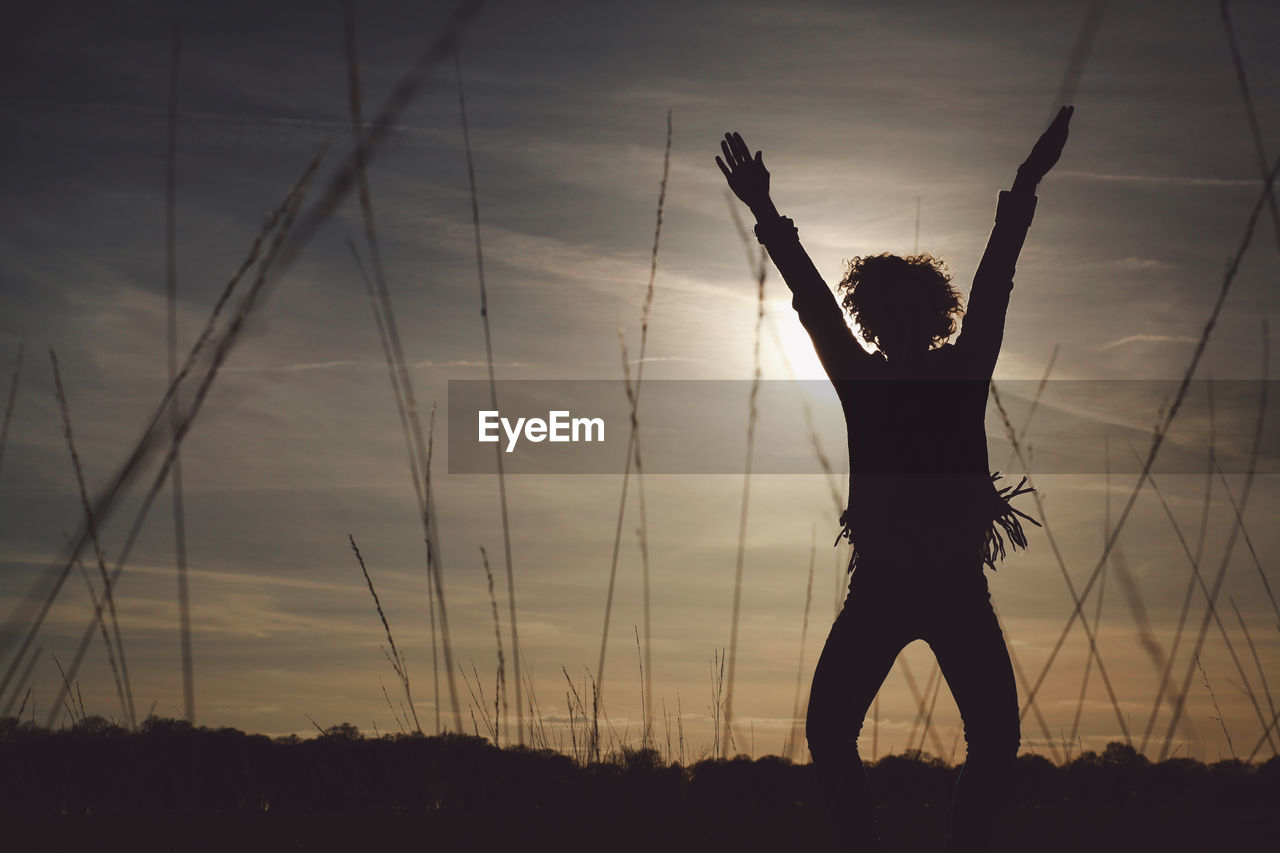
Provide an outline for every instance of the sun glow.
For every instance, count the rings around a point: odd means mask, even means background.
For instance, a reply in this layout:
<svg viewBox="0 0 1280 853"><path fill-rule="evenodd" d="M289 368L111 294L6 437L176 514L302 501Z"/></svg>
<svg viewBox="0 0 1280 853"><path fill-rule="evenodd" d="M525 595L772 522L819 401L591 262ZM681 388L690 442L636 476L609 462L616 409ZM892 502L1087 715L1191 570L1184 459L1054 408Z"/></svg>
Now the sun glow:
<svg viewBox="0 0 1280 853"><path fill-rule="evenodd" d="M826 379L826 373L818 358L811 339L800 323L788 300L776 300L768 303L764 332L766 347L772 347L778 376L805 380ZM855 326L855 337L862 343Z"/></svg>

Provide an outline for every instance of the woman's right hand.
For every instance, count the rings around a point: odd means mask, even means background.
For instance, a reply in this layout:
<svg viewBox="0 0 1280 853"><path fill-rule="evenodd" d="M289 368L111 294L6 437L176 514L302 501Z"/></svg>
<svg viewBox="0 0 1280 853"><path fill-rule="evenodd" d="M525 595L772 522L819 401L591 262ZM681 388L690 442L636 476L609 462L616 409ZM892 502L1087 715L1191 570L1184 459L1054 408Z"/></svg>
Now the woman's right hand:
<svg viewBox="0 0 1280 853"><path fill-rule="evenodd" d="M1070 121L1075 108L1069 105L1061 108L1051 124L1040 137L1024 162L1018 169L1019 177L1034 184L1039 183L1058 161L1067 140Z"/></svg>
<svg viewBox="0 0 1280 853"><path fill-rule="evenodd" d="M757 151L753 158L746 144L739 133L726 133L721 145L723 157L717 156L715 160L735 195L755 212L769 206L769 174L762 161L762 151Z"/></svg>

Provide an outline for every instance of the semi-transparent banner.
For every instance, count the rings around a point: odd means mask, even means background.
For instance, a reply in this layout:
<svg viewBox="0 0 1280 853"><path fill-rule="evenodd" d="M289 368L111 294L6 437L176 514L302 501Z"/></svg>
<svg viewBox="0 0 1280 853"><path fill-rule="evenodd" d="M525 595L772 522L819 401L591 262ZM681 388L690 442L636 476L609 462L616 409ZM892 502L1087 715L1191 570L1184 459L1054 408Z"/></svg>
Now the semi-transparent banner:
<svg viewBox="0 0 1280 853"><path fill-rule="evenodd" d="M990 470L1016 474L1137 474L1181 388L1178 380L1007 380L981 384L952 382L889 383L874 382L846 385L844 397L857 418L883 418L930 437L953 431L966 406L984 404ZM832 383L825 380L649 380L641 386L635 408L641 470L649 474L741 474L747 469L748 429L754 424L750 468L759 474L816 474L849 470L844 411ZM508 474L621 474L631 441L633 406L624 380L504 380L496 383L496 401L486 380L451 380L448 384L448 469L450 474L493 474L500 460ZM1266 403L1280 404L1277 383L1254 380L1215 380L1190 382L1157 456L1153 474L1272 473L1280 472L1280 432L1265 412ZM854 450L874 454L874 446Z"/></svg>

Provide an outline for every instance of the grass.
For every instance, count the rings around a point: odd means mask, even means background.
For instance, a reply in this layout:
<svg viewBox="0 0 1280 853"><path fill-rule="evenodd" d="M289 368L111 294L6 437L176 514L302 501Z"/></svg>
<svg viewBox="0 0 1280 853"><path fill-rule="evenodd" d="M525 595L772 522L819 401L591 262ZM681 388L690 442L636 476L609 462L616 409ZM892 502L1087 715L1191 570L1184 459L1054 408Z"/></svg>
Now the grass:
<svg viewBox="0 0 1280 853"><path fill-rule="evenodd" d="M1086 661L1068 742L1074 742L1078 736L1080 723L1092 671L1093 657L1089 656ZM1111 499L1110 444L1107 440L1104 457L1106 462L1104 511L1102 532L1104 543L1111 524ZM1101 623L1103 602L1105 595L1106 569L1105 565L1099 584L1093 623L1096 629Z"/></svg>
<svg viewBox="0 0 1280 853"><path fill-rule="evenodd" d="M75 445L69 407L56 354L52 346L49 350L55 384L56 395L62 420L63 432L76 479L79 497L103 586L102 602L94 601L100 617L101 604L105 602L110 617L114 648L107 642L108 657L120 702L122 713L132 727L136 727L137 723L126 659L112 587L86 487L81 461ZM105 624L100 618L98 622L106 642ZM63 685L69 689L69 680L63 671ZM94 590L90 584L91 599Z"/></svg>
<svg viewBox="0 0 1280 853"><path fill-rule="evenodd" d="M510 743L508 697L505 672L505 658L503 650L501 629L497 601L494 588L494 580L486 551L482 546L480 551L488 589L494 626L495 641L497 650L497 667L496 671L494 709L495 718L499 717L498 701L501 697L501 718L508 743ZM523 743L523 736L521 732L520 743Z"/></svg>
<svg viewBox="0 0 1280 853"><path fill-rule="evenodd" d="M648 680L644 686L646 696L652 697L652 662L650 650L651 602L647 537L648 531L644 494L638 415L657 271L669 171L673 128L671 111L668 110L662 176L659 187L654 235L651 251L649 277L642 308L640 344L634 385L631 380L625 337L619 320L618 333L626 392L630 409L630 420L618 512L614 533L600 647L596 670L596 682L603 688L605 676L605 666L620 550L632 465L636 468L640 515L639 536L642 561L642 606L645 629L644 642L645 668ZM647 704L644 709L646 727L652 719L652 708Z"/></svg>
<svg viewBox="0 0 1280 853"><path fill-rule="evenodd" d="M741 605L742 585L746 554L746 537L749 514L750 487L752 479L755 434L758 417L757 399L762 378L761 361L761 342L765 311L765 284L768 270L765 250L762 244L754 267L756 280L757 304L754 337L752 382L748 399L747 442L733 591L730 638L728 650L728 677L725 689L723 734L720 748L722 754L727 754L733 740L733 702ZM730 209L737 223L737 210L730 198ZM744 232L739 222L739 233Z"/></svg>
<svg viewBox="0 0 1280 853"><path fill-rule="evenodd" d="M318 725L316 736L271 739L230 729L195 728L183 721L148 718L136 733L91 716L53 733L12 719L0 721L0 761L33 769L29 775L0 777L0 814L14 848L69 849L124 824L139 849L160 849L175 836L197 840L203 849L354 848L420 842L425 836L442 849L598 849L602 838L622 850L817 849L820 817L812 768L774 757L754 761L709 759L673 766L644 753L617 752L608 762L582 766L555 752L497 748L472 736L364 735L351 724ZM1003 826L993 845L996 851L1026 849L1026 837L1037 836L1036 850L1141 850L1141 839L1162 850L1265 849L1276 827L1268 808L1280 789L1280 758L1254 767L1233 760L1206 764L1186 759L1152 763L1118 741L1060 767L1028 755L1019 760ZM937 759L908 754L887 757L867 767L874 787L883 794L879 811L882 830L892 850L917 851L941 848L953 769ZM112 768L114 784L103 785L97 768ZM137 803L155 804L140 821Z"/></svg>
<svg viewBox="0 0 1280 853"><path fill-rule="evenodd" d="M806 586L804 614L802 621L801 637L792 711L793 724L783 748L782 754L788 758L794 760L800 736L801 689L805 670L804 657L808 632L816 559L816 527L811 530L811 548L808 575ZM878 736L878 712L875 724Z"/></svg>
<svg viewBox="0 0 1280 853"><path fill-rule="evenodd" d="M410 681L404 659L397 647L377 593L362 556L353 536L349 534L349 542L360 568L374 602L376 611L384 628L388 643L389 652L384 651L402 685L409 714L413 718L414 732L422 732L412 697Z"/></svg>
<svg viewBox="0 0 1280 853"><path fill-rule="evenodd" d="M431 498L430 445L424 437L412 381L406 362L384 269L367 173L371 136L375 129L367 129L363 117L363 105L354 17L351 4L344 4L344 29L349 108L353 135L353 152L350 158L373 274L371 283L353 243L348 240L370 302L389 375L408 455L408 468L424 533L433 639L433 673L437 672L435 642L435 625L438 609L440 636L455 730L462 730L462 720L453 669L453 657L439 552L434 546L434 516ZM440 731L438 676L432 676L435 691L436 727Z"/></svg>
<svg viewBox="0 0 1280 853"><path fill-rule="evenodd" d="M107 512L133 478L142 460L159 452L155 444L158 433L150 426L113 486L95 508L89 502L77 459L76 470L86 517L83 533L72 545L68 568L87 544L93 544L104 584L104 594L94 601L95 619L85 637L90 636L95 623L105 631L102 612L105 607L111 615L122 672L124 659L111 593L155 491L164 484L166 474L174 478L175 524L181 531L183 514L181 507L180 441L190 427L221 365L239 335L240 328L265 292L270 277L278 278L321 222L353 184L357 188L372 275L369 275L354 244L350 245L371 303L391 381L408 453L409 469L427 542L428 592L435 655L435 623L438 606L447 677L454 710L455 728L462 729L454 676L438 550L433 544L437 522L431 493L431 440L424 437L384 275L367 175L367 161L387 131L387 117L398 115L421 83L421 68L430 67L454 47L448 26L462 27L476 4L464 4L415 70L404 80L378 117L368 125L363 120L353 23L348 9L348 74L351 94L352 129L355 139L354 151L318 205L302 215L302 199L314 173L315 161L270 220L216 307L205 330L181 370L177 369L174 272L174 122L176 120L178 42L175 36L170 134L169 182L167 200L167 267L169 285L170 346L170 387L153 418L153 427L162 411L168 415L172 443L133 530L110 577L97 539L95 517ZM645 362L671 153L671 121L669 115L648 288L641 320L640 355L633 385L624 341L621 348L631 410L631 432L615 539L600 656L594 676L588 671L580 691L564 669L568 690L568 748L557 741L557 748L569 752L580 765L599 765L612 756L616 761L638 752L631 748L628 731L619 736L603 711L604 664L628 478L634 463L640 492L640 550L642 557L644 632L635 627L642 710L639 753L651 750L654 726L650 621L649 547L644 509L643 471L637 422L642 374ZM1115 567L1137 628L1151 638L1137 582L1125 570L1120 548L1120 533L1145 481L1155 490L1157 485L1149 472L1164 438L1172 424L1215 323L1243 254L1247 249L1264 200L1275 209L1271 190L1280 162L1267 173L1265 189L1250 219L1173 405L1166 411L1143 464L1143 472L1123 511L1113 527L1108 512L1103 531L1106 533L1102 556L1084 588L1078 595L1050 534L1050 542L1076 607L1060 640L1027 697L1023 713L1033 710L1053 751L1053 739L1035 699L1074 620L1079 617L1091 647L1069 740L1076 741L1080 711L1095 661L1105 683L1119 723L1129 739L1124 717L1098 652L1095 634L1102 611L1102 598L1108 564ZM749 257L758 282L752 391L748 409L748 454L743 488L732 608L732 628L727 652L718 650L712 656L709 711L713 722L713 744L705 748L715 760L730 757L737 749L733 730L733 695L752 467L752 450L756 425L756 393L761 379L760 346L765 315L764 306L765 259ZM524 744L527 721L529 739L539 749L550 749L553 739L536 701L533 682L517 638L514 575L505 479L501 476L502 457L498 455L499 482L511 630L511 663L516 693L517 743ZM506 658L504 652L493 574L484 548L481 548L499 657L492 706L485 694L478 669L471 664L476 685L462 672L472 697L473 730L480 732L475 712L477 705L487 733L496 745L504 738L511 745L510 731L502 732L511 717L507 705ZM1214 607L1232 547L1241 533L1252 554L1273 607L1280 619L1280 612L1244 523L1252 471L1238 503L1228 488L1227 492L1237 521L1212 590L1198 574L1199 554L1193 556L1162 496L1161 499L1192 566L1192 581L1197 580L1209 603L1204 623L1212 616L1216 621L1244 685L1250 684ZM478 197L460 68L458 77L458 98L467 162L486 359L494 407L497 408L493 347L481 243ZM929 740L939 755L944 751L940 737L932 723L943 681L935 666L921 692L905 659L900 660L916 706L916 718L906 747L918 755ZM406 704L398 712L385 688L382 689L389 709L403 731L410 728L421 734L404 660L393 639L379 599L353 537L350 540L386 633L389 651L385 652L402 685ZM34 698L34 686L28 684L39 653L27 655L48 605L34 621L30 632L16 653L0 690L1 697L20 666L21 672L5 705L6 714L21 694L20 716ZM792 716L793 722L784 750L790 755L798 744L801 687L814 575L815 555L811 554ZM61 678L59 697L51 707L50 725L58 713L67 713L82 728L88 719L81 701L77 712L74 700L67 701L88 640L83 641L68 672L58 664ZM256 280L241 300L228 327L218 334L211 333L232 290L254 263L260 264ZM183 611L184 700L188 719L194 719L194 689L191 675L189 619L185 592L179 592L180 609ZM1235 612L1246 637L1263 686L1272 722L1269 725L1256 697L1253 699L1263 733L1261 743L1271 740L1276 711L1267 687L1264 672L1251 636L1238 610ZM677 692L676 738L673 745L671 726L663 701L667 761L671 762L677 754L682 765L686 762L683 716ZM184 408L177 392L203 353L208 355L207 369L193 400ZM1175 711L1161 753L1164 758L1187 697L1186 680L1180 691L1166 691L1163 681L1152 713L1153 722L1166 692L1172 694ZM1001 409L1016 452L1026 468L1030 460L1022 457L1020 446L1053 365L1052 357L1022 429L1015 432L1004 411ZM19 383L23 344L18 345L0 443L0 462ZM1148 641L1156 669L1163 670L1166 683L1178 646L1167 657ZM1091 629L1082 609L1096 581L1099 593ZM1191 659L1208 688L1208 679L1199 658L1204 643L1204 624ZM816 453L833 485L835 475L809 423ZM64 394L57 381L73 461L76 459ZM185 578L185 546L178 545L179 576ZM875 712L873 754L878 754L879 703ZM1233 56L1249 103L1241 65L1232 34ZM133 718L132 700L122 697L122 716ZM1029 683L1015 657L1014 665L1024 686ZM438 732L440 703L438 679L435 689ZM123 674L121 693L127 695L127 673ZM608 732L601 734L600 721L604 718ZM1036 498L1042 520L1045 508ZM838 507L839 491L831 486ZM339 737L323 729L326 737ZM266 253L260 249L270 239ZM185 580L180 580L180 589L185 590ZM1261 429L1261 412L1259 416L1259 434Z"/></svg>
<svg viewBox="0 0 1280 853"><path fill-rule="evenodd" d="M138 440L122 466L96 501L91 515L100 527L113 512L121 496L141 473L143 463L158 454L160 447L169 446L136 515L109 580L114 588L157 493L167 480L174 452L199 411L229 351L239 335L285 238L297 217L303 197L323 153L323 149L309 164L280 207L267 221L244 262L228 283L175 381L169 385ZM0 696L9 688L18 665L29 649L81 552L90 542L88 523L82 523L64 562L53 562L45 571L45 578L20 602L5 625L4 636L23 635L0 684ZM205 373L171 443L162 441L162 424L171 397L195 367L200 356L206 359ZM256 261L259 271L226 327L215 337L215 326L235 287ZM98 614L94 614L68 671L74 679ZM41 596L42 587L49 590Z"/></svg>
<svg viewBox="0 0 1280 853"><path fill-rule="evenodd" d="M1111 550L1115 545L1146 481L1165 437L1177 414L1208 343L1243 258L1250 245L1256 224L1264 202L1270 195L1280 164L1278 159L1269 172L1261 193L1249 216L1240 242L1224 274L1221 286L1174 399L1158 424L1137 482L1108 538L1102 554L1091 573L1079 596L1075 596L1076 606L1059 636L1028 696L1027 704L1034 700L1077 618L1083 618L1079 604L1091 591ZM1166 738L1166 747L1171 735Z"/></svg>
<svg viewBox="0 0 1280 853"><path fill-rule="evenodd" d="M1259 682L1262 687L1272 718L1276 717L1277 711L1270 691L1265 672L1260 659L1250 631L1233 597L1229 596L1228 600L1235 614L1242 633L1245 637L1253 660L1258 672Z"/></svg>
<svg viewBox="0 0 1280 853"><path fill-rule="evenodd" d="M1242 518L1254 482L1262 439L1267 405L1267 368L1269 364L1269 334L1265 319L1263 325L1263 368L1261 392L1249 465L1238 506L1237 522ZM1232 523L1219 568L1207 597L1209 604L1201 621L1191 658L1198 659L1202 649L1210 620L1216 617L1215 603L1222 586L1241 527L1240 523ZM1186 698L1194 672L1193 666L1189 665L1177 698L1162 747L1159 754L1161 758L1167 756L1178 721L1184 709ZM1269 732L1264 726L1264 736L1269 738ZM1255 207L1254 221L1259 210ZM1276 167L1280 170L1280 160Z"/></svg>
<svg viewBox="0 0 1280 853"><path fill-rule="evenodd" d="M1029 475L1025 475L1031 488L1030 492L1036 504L1036 513L1060 573L1066 585L1075 607L1067 631L1078 616L1088 642L1091 659L1096 662L1099 674L1103 681L1117 721L1126 743L1130 741L1127 720L1121 711L1118 699L1097 647L1096 638L1083 613L1083 604L1089 592L1088 586L1083 592L1078 593L1072 580L1061 551L1053 534L1043 500ZM994 380L991 384L991 398L1001 419L1005 432L1024 471L1029 471L1031 467L1001 399ZM1027 691L1020 718L1025 718L1027 711L1033 702L1057 651L1051 654L1037 682ZM1115 540L1109 540L1104 548L1104 555L1108 554ZM1106 563L1105 555L1094 577ZM1059 638L1059 645L1065 636Z"/></svg>
<svg viewBox="0 0 1280 853"><path fill-rule="evenodd" d="M168 121L166 185L166 284L168 381L174 383L178 371L177 350L176 198L178 89L181 48L181 31L175 26L173 37L171 59L171 79ZM183 479L180 451L175 447L171 475L175 553L183 683L183 697L186 719L195 722L194 666L190 622L189 586L188 582ZM179 396L176 388L169 401L169 419L171 432L177 436L181 418Z"/></svg>
<svg viewBox="0 0 1280 853"><path fill-rule="evenodd" d="M1266 720L1228 632L1218 612L1215 595L1209 590L1199 569L1199 562L1187 546L1186 540L1165 498L1158 490L1154 477L1148 480L1159 499L1185 555L1190 562L1191 576L1189 583L1199 587L1206 601L1206 613L1211 616L1235 667L1243 688L1261 724L1265 727ZM1167 661L1161 656L1153 660L1161 677L1162 692L1157 694L1158 699L1167 684L1175 646ZM1156 642L1150 635L1150 626L1139 621L1139 631L1144 633L1144 646L1152 646ZM1147 733L1151 731L1159 705L1158 701L1148 722ZM1175 694L1170 704L1176 709L1180 698ZM1235 527L1239 527L1241 517L1237 511ZM1213 453L1210 449L1210 468L1214 467ZM1196 666L1202 668L1197 655ZM1144 734L1143 746L1148 737ZM1272 742L1273 751L1276 745Z"/></svg>
<svg viewBox="0 0 1280 853"><path fill-rule="evenodd" d="M474 164L459 54L454 53L459 111L466 161L471 210L486 363L492 410L498 410L498 403L487 291L485 279L478 199ZM495 443L495 455L498 481L504 553L505 557L515 692L517 727L517 743L524 745L524 722L519 643L509 515L503 457L499 445Z"/></svg>

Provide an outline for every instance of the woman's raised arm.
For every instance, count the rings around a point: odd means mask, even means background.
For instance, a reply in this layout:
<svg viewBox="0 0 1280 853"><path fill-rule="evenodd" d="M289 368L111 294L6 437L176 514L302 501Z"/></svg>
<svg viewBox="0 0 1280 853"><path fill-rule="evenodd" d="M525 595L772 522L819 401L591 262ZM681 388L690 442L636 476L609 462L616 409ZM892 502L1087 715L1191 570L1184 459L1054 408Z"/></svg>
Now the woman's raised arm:
<svg viewBox="0 0 1280 853"><path fill-rule="evenodd" d="M990 379L1001 347L1006 315L1016 264L1036 207L1036 186L1059 159L1066 141L1073 107L1067 106L1062 108L1019 168L1011 189L999 194L995 225L973 280L961 333L956 342L957 349L965 353L971 374Z"/></svg>
<svg viewBox="0 0 1280 853"><path fill-rule="evenodd" d="M792 305L813 342L820 360L831 379L857 378L873 359L857 342L844 319L843 311L799 241L797 229L789 218L780 216L769 194L770 177L759 150L753 156L739 133L726 133L721 145L723 157L717 156L716 161L734 194L751 209L757 221L755 232L757 238L764 246L793 294Z"/></svg>

